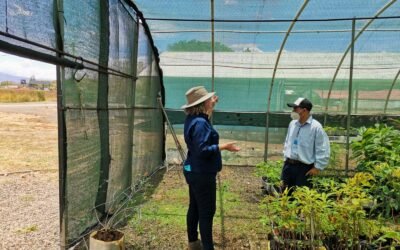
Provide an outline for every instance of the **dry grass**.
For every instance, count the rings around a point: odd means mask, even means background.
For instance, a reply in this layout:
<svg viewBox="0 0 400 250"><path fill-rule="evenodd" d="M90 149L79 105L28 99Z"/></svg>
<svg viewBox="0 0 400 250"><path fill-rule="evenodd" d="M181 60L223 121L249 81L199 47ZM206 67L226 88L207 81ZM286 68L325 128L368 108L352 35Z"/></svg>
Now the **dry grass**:
<svg viewBox="0 0 400 250"><path fill-rule="evenodd" d="M56 170L58 167L57 157L58 153L57 148L57 123L50 123L42 117L36 115L20 114L13 114L0 112L0 153L0 174L5 173L32 170L52 169Z"/></svg>
<svg viewBox="0 0 400 250"><path fill-rule="evenodd" d="M0 245L0 249L19 249L23 250L34 249L59 249L59 216L57 158L57 123L54 116L56 109L55 105L39 105L30 104L6 104L0 105L0 195L0 234L2 238ZM43 170L50 169L55 171L21 173L5 175L11 173L34 170Z"/></svg>
<svg viewBox="0 0 400 250"><path fill-rule="evenodd" d="M29 89L0 89L0 102L10 103L19 102L27 102L48 101L55 101L56 99L56 92L54 91L45 91Z"/></svg>

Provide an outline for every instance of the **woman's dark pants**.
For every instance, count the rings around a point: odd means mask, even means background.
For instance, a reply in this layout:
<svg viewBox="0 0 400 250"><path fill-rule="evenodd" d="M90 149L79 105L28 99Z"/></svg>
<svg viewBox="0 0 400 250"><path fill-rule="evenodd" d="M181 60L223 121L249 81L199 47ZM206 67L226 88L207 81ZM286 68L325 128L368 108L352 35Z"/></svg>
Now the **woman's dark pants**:
<svg viewBox="0 0 400 250"><path fill-rule="evenodd" d="M185 177L189 187L189 194L190 202L187 214L187 230L189 243L198 240L198 233L197 229L199 225L202 244L203 244L203 250L214 249L212 231L213 223L213 219L216 209L216 174L202 174L184 171Z"/></svg>

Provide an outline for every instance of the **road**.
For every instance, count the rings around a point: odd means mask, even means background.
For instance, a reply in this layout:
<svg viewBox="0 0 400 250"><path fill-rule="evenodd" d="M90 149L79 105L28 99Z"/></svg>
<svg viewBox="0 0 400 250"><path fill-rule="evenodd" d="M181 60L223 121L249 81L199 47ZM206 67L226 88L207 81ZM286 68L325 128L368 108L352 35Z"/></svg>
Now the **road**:
<svg viewBox="0 0 400 250"><path fill-rule="evenodd" d="M55 102L29 102L25 103L0 103L0 112L9 113L16 113L32 115L37 115L42 117L51 123L57 123L57 103Z"/></svg>

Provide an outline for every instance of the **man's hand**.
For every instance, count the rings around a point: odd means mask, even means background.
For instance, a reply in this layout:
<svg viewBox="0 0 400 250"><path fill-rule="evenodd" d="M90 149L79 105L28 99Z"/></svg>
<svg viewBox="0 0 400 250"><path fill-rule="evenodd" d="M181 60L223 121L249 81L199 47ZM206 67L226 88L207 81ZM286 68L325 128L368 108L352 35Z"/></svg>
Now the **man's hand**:
<svg viewBox="0 0 400 250"><path fill-rule="evenodd" d="M227 150L232 152L236 152L240 150L240 147L239 147L235 145L238 142L234 141L233 142L229 142L224 144L219 145L220 152L222 150Z"/></svg>
<svg viewBox="0 0 400 250"><path fill-rule="evenodd" d="M306 176L313 176L319 174L320 170L314 167L310 169L306 174Z"/></svg>

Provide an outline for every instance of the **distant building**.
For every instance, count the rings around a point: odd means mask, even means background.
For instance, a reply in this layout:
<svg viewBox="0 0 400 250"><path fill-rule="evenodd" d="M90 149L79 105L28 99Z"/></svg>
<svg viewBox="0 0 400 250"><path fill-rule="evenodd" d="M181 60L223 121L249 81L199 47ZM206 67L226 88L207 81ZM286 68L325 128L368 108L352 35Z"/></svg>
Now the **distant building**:
<svg viewBox="0 0 400 250"><path fill-rule="evenodd" d="M38 84L43 85L47 85L51 84L52 81L50 80L32 80L32 78L29 82L29 85L40 85Z"/></svg>
<svg viewBox="0 0 400 250"><path fill-rule="evenodd" d="M10 89L17 89L20 87L17 85L8 85L3 88Z"/></svg>
<svg viewBox="0 0 400 250"><path fill-rule="evenodd" d="M27 85L29 88L40 89L44 90L44 89L49 87L52 82L51 80L36 80L36 79L32 77L29 81L29 84Z"/></svg>

